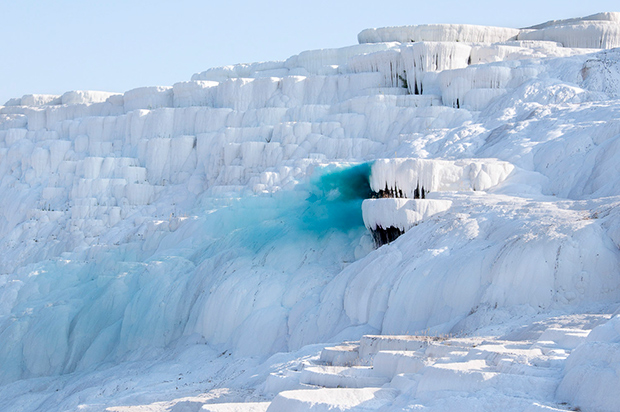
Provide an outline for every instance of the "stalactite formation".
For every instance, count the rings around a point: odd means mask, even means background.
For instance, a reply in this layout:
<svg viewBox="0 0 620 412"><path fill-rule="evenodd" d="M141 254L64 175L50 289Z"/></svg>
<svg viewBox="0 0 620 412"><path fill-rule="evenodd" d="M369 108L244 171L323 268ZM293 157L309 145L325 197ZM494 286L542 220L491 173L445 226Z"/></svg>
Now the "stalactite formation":
<svg viewBox="0 0 620 412"><path fill-rule="evenodd" d="M400 236L406 232L398 228L392 226L387 228L379 227L370 230L374 241L377 248L383 245L391 243L395 240Z"/></svg>
<svg viewBox="0 0 620 412"><path fill-rule="evenodd" d="M406 193L396 185L390 188L386 182L385 188L380 190L377 192L372 192L371 199L392 198L407 198ZM413 193L413 199L426 199L426 194L430 192L422 186L418 183Z"/></svg>
<svg viewBox="0 0 620 412"><path fill-rule="evenodd" d="M397 227L392 226L385 228L379 226L370 229L376 248L392 242L405 233L405 230ZM371 199L382 199L389 198L406 199L407 197L405 192L395 184L391 188L386 182L385 187L377 192L372 192ZM418 182L413 192L413 199L425 199L428 191Z"/></svg>

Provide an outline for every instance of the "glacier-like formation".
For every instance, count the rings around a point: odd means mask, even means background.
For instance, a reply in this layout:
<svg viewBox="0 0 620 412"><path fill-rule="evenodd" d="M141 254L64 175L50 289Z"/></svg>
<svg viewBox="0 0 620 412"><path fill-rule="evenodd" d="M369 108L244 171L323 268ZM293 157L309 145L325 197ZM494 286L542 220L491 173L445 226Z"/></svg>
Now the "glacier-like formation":
<svg viewBox="0 0 620 412"><path fill-rule="evenodd" d="M157 401L158 388L142 392L139 385L160 380L169 397L233 385L266 401L246 407L275 411L309 406L353 408L363 402L378 407L443 409L464 398L463 408L489 410L488 398L515 410L572 407L605 411L617 408L617 399L596 375L612 376L618 352L617 317L610 318L620 300L620 196L620 182L615 178L620 150L620 48L619 13L602 13L584 18L549 22L525 29L453 25L431 25L363 30L357 46L302 52L286 60L213 68L170 86L141 87L121 94L74 90L61 95L27 95L0 106L0 407L3 411L95 410ZM470 390L450 380L438 401L433 391L454 366L418 365L411 354L376 353L374 368L387 372L379 378L370 370L309 369L302 373L292 356L308 359L330 342L357 341L364 335L421 333L493 336L499 342L483 354L495 362L491 373L477 363L474 340L463 351L471 376L508 373ZM551 327L534 338L517 328L524 316L534 323L557 315L576 318L591 311L609 323L598 327L574 320L592 335ZM510 393L511 374L545 379L539 391ZM204 356L192 387L171 384L183 378L169 374L194 362ZM337 391L339 383L382 383L384 390ZM498 329L516 341L539 345L511 355ZM291 390L311 384L336 387L311 394ZM185 399L174 410L198 410L202 403ZM393 372L412 363L412 381ZM592 386L579 386L583 372L592 377ZM341 359L350 359L354 349L338 350ZM138 370L120 384L119 375Z"/></svg>

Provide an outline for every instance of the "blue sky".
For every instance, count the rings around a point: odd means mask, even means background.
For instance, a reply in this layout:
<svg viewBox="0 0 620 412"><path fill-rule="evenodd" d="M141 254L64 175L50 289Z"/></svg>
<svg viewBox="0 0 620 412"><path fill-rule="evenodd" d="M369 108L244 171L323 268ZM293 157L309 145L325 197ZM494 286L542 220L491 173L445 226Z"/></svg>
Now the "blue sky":
<svg viewBox="0 0 620 412"><path fill-rule="evenodd" d="M0 105L10 98L32 93L60 94L70 90L100 90L122 92L139 86L164 85L189 80L192 74L216 66L247 62L285 59L304 50L345 46L357 43L357 35L363 28L432 23L462 23L517 27L523 27L549 20L581 16L603 11L620 11L617 0L581 2L526 0L508 2L494 1L403 1L335 0L297 1L269 0L248 2L236 0L218 1L179 0L175 1L87 0L0 0Z"/></svg>

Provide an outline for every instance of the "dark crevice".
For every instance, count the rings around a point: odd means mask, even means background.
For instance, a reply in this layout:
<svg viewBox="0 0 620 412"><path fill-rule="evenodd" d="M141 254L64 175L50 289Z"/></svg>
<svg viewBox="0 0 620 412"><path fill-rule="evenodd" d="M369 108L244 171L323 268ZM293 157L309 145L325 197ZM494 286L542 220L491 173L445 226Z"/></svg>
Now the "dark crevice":
<svg viewBox="0 0 620 412"><path fill-rule="evenodd" d="M395 240L400 236L405 233L405 231L393 226L386 228L378 227L370 230L374 241L377 248L383 245L391 243Z"/></svg>

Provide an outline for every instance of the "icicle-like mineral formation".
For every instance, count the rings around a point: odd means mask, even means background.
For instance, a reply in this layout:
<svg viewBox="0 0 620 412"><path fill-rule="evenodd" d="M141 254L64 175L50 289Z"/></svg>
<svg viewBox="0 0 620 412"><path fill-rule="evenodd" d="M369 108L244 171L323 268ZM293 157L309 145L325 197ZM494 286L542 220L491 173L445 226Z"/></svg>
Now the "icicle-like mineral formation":
<svg viewBox="0 0 620 412"><path fill-rule="evenodd" d="M503 182L514 169L513 164L493 159L463 159L455 161L406 158L380 159L374 162L371 170L370 185L374 198L365 200L362 206L364 222L371 233L377 247L391 242L415 225L430 216L448 209L452 203L448 200L427 199L427 194L433 192L468 191L473 190L484 191Z"/></svg>

